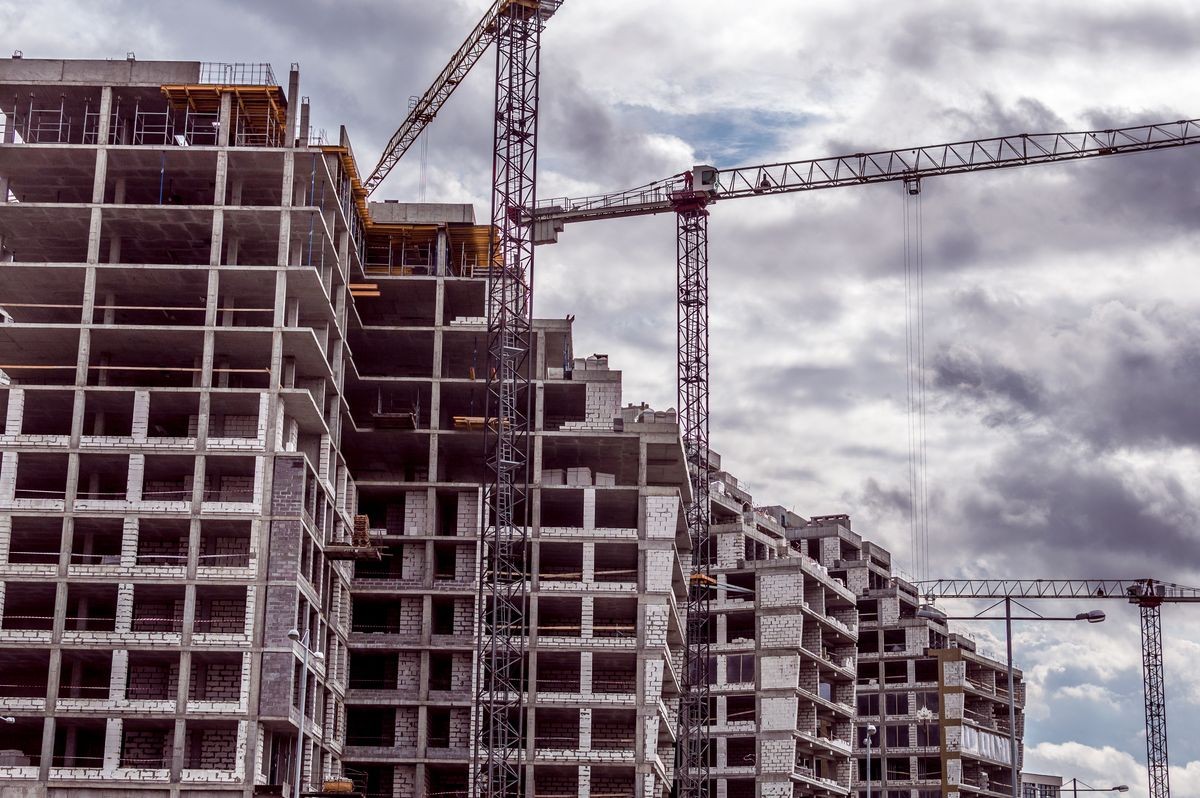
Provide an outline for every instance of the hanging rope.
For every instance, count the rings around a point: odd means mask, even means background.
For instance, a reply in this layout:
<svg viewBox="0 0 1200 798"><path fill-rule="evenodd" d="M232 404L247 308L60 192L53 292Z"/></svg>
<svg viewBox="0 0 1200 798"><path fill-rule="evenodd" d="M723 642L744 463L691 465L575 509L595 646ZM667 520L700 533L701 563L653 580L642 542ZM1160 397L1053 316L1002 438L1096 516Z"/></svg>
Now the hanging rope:
<svg viewBox="0 0 1200 798"><path fill-rule="evenodd" d="M929 507L927 421L927 389L925 351L924 259L922 198L919 180L905 181L904 213L904 258L906 345L906 374L908 438L909 496L910 505L909 524L910 564L913 575L920 579L929 579Z"/></svg>

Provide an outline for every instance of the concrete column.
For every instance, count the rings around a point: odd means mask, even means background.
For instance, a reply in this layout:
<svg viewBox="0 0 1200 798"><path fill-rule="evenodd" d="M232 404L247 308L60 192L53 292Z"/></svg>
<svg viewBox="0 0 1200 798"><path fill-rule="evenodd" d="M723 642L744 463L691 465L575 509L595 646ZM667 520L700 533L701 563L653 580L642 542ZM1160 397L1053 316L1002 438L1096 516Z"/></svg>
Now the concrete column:
<svg viewBox="0 0 1200 798"><path fill-rule="evenodd" d="M285 126L283 147L294 147L296 134L297 113L299 109L300 72L298 63L293 63L290 68L287 99L287 113Z"/></svg>
<svg viewBox="0 0 1200 798"><path fill-rule="evenodd" d="M148 437L148 417L150 405L150 392L146 390L135 391L131 433L134 441L146 441Z"/></svg>
<svg viewBox="0 0 1200 798"><path fill-rule="evenodd" d="M222 93L221 98L219 117L218 146L223 147L228 147L231 139L230 132L232 113L232 95L229 93Z"/></svg>
<svg viewBox="0 0 1200 798"><path fill-rule="evenodd" d="M9 435L20 434L23 418L25 392L23 388L11 387L9 391L9 402L6 413L4 434Z"/></svg>
<svg viewBox="0 0 1200 798"><path fill-rule="evenodd" d="M127 179L122 176L114 178L114 189L113 204L125 204L127 185Z"/></svg>
<svg viewBox="0 0 1200 798"><path fill-rule="evenodd" d="M436 246L435 275L443 276L449 274L449 256L450 252L449 248L448 227L444 224L440 224L438 230ZM442 320L441 307L438 308L437 323L441 324ZM440 290L439 292L439 303L441 299Z"/></svg>

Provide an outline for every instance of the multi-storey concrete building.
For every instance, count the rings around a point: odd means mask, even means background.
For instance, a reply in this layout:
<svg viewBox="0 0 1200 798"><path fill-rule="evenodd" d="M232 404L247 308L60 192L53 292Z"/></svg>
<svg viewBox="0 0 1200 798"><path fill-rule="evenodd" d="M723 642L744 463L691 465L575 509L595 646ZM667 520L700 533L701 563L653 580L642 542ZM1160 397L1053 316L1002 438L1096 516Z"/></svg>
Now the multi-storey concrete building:
<svg viewBox="0 0 1200 798"><path fill-rule="evenodd" d="M106 790L194 796L291 788L298 727L304 717L303 784L345 772L371 793L405 796L466 794L471 740L484 386L488 228L475 225L470 207L367 205L345 131L336 143L308 139L296 69L285 94L267 65L15 60L0 63L3 135L0 141L0 367L4 376L0 478L1 684L0 779L6 794L94 795ZM528 778L537 794L664 796L672 775L686 536L679 509L689 496L675 414L620 406L620 378L603 357L573 358L569 321L536 323L534 485L529 563Z"/></svg>
<svg viewBox="0 0 1200 798"><path fill-rule="evenodd" d="M712 685L715 797L848 796L852 785L851 757L857 626L856 596L815 559L791 546L785 531L806 521L778 507L758 508L738 481L726 472L718 470L711 485L712 572L715 580L714 624L711 633L713 660L709 675Z"/></svg>
<svg viewBox="0 0 1200 798"><path fill-rule="evenodd" d="M1007 672L1005 664L979 654L971 638L950 632L945 623L916 615L921 602L915 585L893 574L890 553L853 532L848 516L817 517L800 529L788 532L858 596L857 725L853 741L858 762L857 785L863 797L869 780L873 794L890 798L925 798L976 795L1002 797L1010 795L1013 775L1009 738ZM1019 773L1020 739L1023 735L1025 688L1020 670L1014 672L1016 702ZM868 770L866 745L868 725L875 725Z"/></svg>

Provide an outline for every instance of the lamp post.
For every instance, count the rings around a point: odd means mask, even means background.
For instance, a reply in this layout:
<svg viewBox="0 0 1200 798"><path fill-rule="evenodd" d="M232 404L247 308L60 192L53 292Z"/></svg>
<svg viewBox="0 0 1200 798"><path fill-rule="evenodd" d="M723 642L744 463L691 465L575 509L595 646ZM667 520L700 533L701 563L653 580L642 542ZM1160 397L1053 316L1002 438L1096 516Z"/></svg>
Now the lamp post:
<svg viewBox="0 0 1200 798"><path fill-rule="evenodd" d="M287 637L294 642L298 642L303 650L303 654L299 698L299 719L295 755L293 798L299 798L301 789L303 758L303 744L307 703L306 692L308 676L308 666L310 652L316 662L324 661L324 655L320 652L311 652L309 645L310 631L306 629L302 637L298 630L294 628L288 632Z"/></svg>
<svg viewBox="0 0 1200 798"><path fill-rule="evenodd" d="M878 729L874 724L869 724L866 728L867 734L863 741L867 754L866 778L867 786L867 798L871 798L871 756L872 738Z"/></svg>
<svg viewBox="0 0 1200 798"><path fill-rule="evenodd" d="M1124 793L1129 791L1128 785L1123 784L1107 788L1094 788L1085 783L1083 788L1079 788L1080 781L1076 778L1071 778L1073 798L1077 798L1077 794L1081 791L1086 792L1107 792L1111 791Z"/></svg>
<svg viewBox="0 0 1200 798"><path fill-rule="evenodd" d="M1053 617L1042 616L1035 613L1033 617L1012 618L1012 597L1005 597L1002 602L1005 608L1005 623L1007 663L1006 661L1009 717L1010 762L1012 773L1010 786L1012 798L1021 798L1018 762L1018 748L1015 723L1015 707L1014 674L1012 639L1012 620L1057 621L1085 621L1089 623L1103 622L1107 616L1100 610L1092 610L1071 616ZM1001 602L997 602L974 616L950 616L930 604L923 604L916 612L916 617L940 622L957 621L995 620L981 615L997 606Z"/></svg>

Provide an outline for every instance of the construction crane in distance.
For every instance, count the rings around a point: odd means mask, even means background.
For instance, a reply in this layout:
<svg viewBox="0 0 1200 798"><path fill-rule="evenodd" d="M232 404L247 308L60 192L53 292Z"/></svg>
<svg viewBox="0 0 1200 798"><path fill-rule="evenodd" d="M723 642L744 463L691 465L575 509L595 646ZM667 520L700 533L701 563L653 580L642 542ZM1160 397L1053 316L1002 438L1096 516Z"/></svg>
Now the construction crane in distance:
<svg viewBox="0 0 1200 798"><path fill-rule="evenodd" d="M363 184L368 195L374 192L438 113L469 72L495 42L500 29L499 21L512 4L525 2L525 0L494 0L491 6L439 74L427 91L413 102L407 116L388 142L379 161ZM556 11L559 3L534 2L543 23Z"/></svg>
<svg viewBox="0 0 1200 798"><path fill-rule="evenodd" d="M692 481L693 501L685 515L692 544L692 572L687 603L684 680L677 739L676 798L706 798L708 787L708 738L707 629L710 607L708 472L709 445L708 206L721 200L901 181L911 195L919 193L922 179L928 177L1145 152L1200 143L1200 120L1191 120L1089 131L1001 136L919 147L725 169L701 164L677 175L623 191L580 198L547 200L524 210L537 244L555 243L565 224L675 212L677 240L677 385L679 418ZM1151 798L1166 798L1165 762L1160 774L1151 773L1163 785ZM1160 746L1165 758L1165 725Z"/></svg>
<svg viewBox="0 0 1200 798"><path fill-rule="evenodd" d="M1152 579L1122 580L1070 580L1036 579L1028 580L941 579L915 583L919 591L930 603L937 598L979 599L1117 599L1136 604L1140 610L1149 798L1169 798L1168 746L1162 641L1161 608L1163 604L1184 603L1200 603L1200 588L1185 587Z"/></svg>

